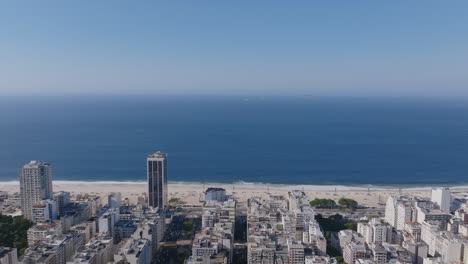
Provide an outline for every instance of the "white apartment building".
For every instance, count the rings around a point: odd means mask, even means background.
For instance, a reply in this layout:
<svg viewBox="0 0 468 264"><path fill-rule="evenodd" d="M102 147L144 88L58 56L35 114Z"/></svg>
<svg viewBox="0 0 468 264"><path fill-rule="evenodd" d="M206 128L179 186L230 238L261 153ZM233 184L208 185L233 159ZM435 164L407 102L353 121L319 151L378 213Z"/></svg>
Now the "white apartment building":
<svg viewBox="0 0 468 264"><path fill-rule="evenodd" d="M428 253L428 245L423 242L418 242L414 240L416 239L409 239L407 240L406 240L402 243L402 247L408 251L411 255L412 259L412 263L417 264L423 264L423 260L427 257Z"/></svg>
<svg viewBox="0 0 468 264"><path fill-rule="evenodd" d="M105 234L107 233L112 237L113 237L115 224L120 220L120 216L119 209L113 208L111 208L101 216L99 217L98 222L98 227L99 233Z"/></svg>
<svg viewBox="0 0 468 264"><path fill-rule="evenodd" d="M57 205L56 201L48 199L49 200L43 200L32 206L32 221L38 223L36 222L41 222L49 220L54 220L58 219L57 206Z"/></svg>
<svg viewBox="0 0 468 264"><path fill-rule="evenodd" d="M127 261L124 263L133 264L151 264L152 253L151 250L151 242L146 239L129 239L122 248L120 248L118 252L114 256L114 261L116 262L123 261Z"/></svg>
<svg viewBox="0 0 468 264"><path fill-rule="evenodd" d="M335 258L331 258L327 256L319 256L313 255L315 256L306 256L305 259L305 264L338 264L338 262Z"/></svg>
<svg viewBox="0 0 468 264"><path fill-rule="evenodd" d="M192 250L192 256L196 257L200 257L207 256L215 255L219 252L219 248L218 243L214 243L210 240L206 238L202 237L197 239L195 239L193 243Z"/></svg>
<svg viewBox="0 0 468 264"><path fill-rule="evenodd" d="M365 258L366 254L366 248L363 244L359 244L354 242L351 242L346 244L343 250L343 257L345 262L349 264L355 264L356 260L361 258Z"/></svg>
<svg viewBox="0 0 468 264"><path fill-rule="evenodd" d="M336 249L343 253L343 250L347 244L353 242L359 244L364 244L365 240L363 236L359 233L352 230L342 230L336 235L336 239L332 237L332 243Z"/></svg>
<svg viewBox="0 0 468 264"><path fill-rule="evenodd" d="M31 246L35 244L37 242L44 241L47 237L61 235L62 233L62 227L60 221L47 221L49 222L40 223L28 229L27 234L28 241L28 245Z"/></svg>
<svg viewBox="0 0 468 264"><path fill-rule="evenodd" d="M404 231L408 232L417 242L421 241L421 224L410 221L410 222L405 223L405 226Z"/></svg>
<svg viewBox="0 0 468 264"><path fill-rule="evenodd" d="M53 198L52 185L52 168L50 164L45 162L39 161L32 161L20 168L20 194L21 198L22 214L27 218L32 220L33 211L33 206L39 203L40 201Z"/></svg>
<svg viewBox="0 0 468 264"><path fill-rule="evenodd" d="M106 263L113 262L114 247L112 238L106 237L96 237L95 239L91 240L83 246L79 252L75 254L72 263L88 264L101 263Z"/></svg>
<svg viewBox="0 0 468 264"><path fill-rule="evenodd" d="M249 243L248 248L248 264L276 264L275 261L275 249L274 247L270 247L254 245Z"/></svg>
<svg viewBox="0 0 468 264"><path fill-rule="evenodd" d="M439 233L436 238L436 251L440 256L442 260L446 263L458 263L462 261L463 244L460 239L456 237L450 232L445 231Z"/></svg>
<svg viewBox="0 0 468 264"><path fill-rule="evenodd" d="M357 227L357 232L363 236L366 243L369 244L373 242L373 233L369 223L365 222L358 222Z"/></svg>
<svg viewBox="0 0 468 264"><path fill-rule="evenodd" d="M358 225L357 231L364 237L365 241L367 244L376 243L388 242L387 240L389 228L387 224L382 223L381 219L377 218L373 218L367 223L363 222L359 222Z"/></svg>
<svg viewBox="0 0 468 264"><path fill-rule="evenodd" d="M390 196L387 200L385 212L385 221L395 228L402 230L405 223L412 220L411 197L406 196L402 195L397 195L393 196Z"/></svg>
<svg viewBox="0 0 468 264"><path fill-rule="evenodd" d="M451 199L451 193L449 188L433 188L432 191L431 197L431 201L438 205L442 211L447 212L445 213L450 213Z"/></svg>
<svg viewBox="0 0 468 264"><path fill-rule="evenodd" d="M440 229L440 225L439 222L435 221L424 221L421 225L421 240L427 244L428 246L428 253L433 256L436 254L436 244L437 234Z"/></svg>
<svg viewBox="0 0 468 264"><path fill-rule="evenodd" d="M209 227L213 227L215 223L216 217L216 211L214 210L204 210L202 217L202 228Z"/></svg>
<svg viewBox="0 0 468 264"><path fill-rule="evenodd" d="M291 264L303 264L305 261L304 251L304 247L302 244L298 243L288 243L288 263Z"/></svg>
<svg viewBox="0 0 468 264"><path fill-rule="evenodd" d="M387 252L385 248L380 244L371 244L370 247L373 257L373 261L377 264L383 264L387 263Z"/></svg>
<svg viewBox="0 0 468 264"><path fill-rule="evenodd" d="M412 220L412 209L409 203L398 203L397 208L396 221L396 225L395 227L400 230L403 230L406 222L408 222Z"/></svg>
<svg viewBox="0 0 468 264"><path fill-rule="evenodd" d="M0 247L0 264L17 264L18 262L17 253L17 249L15 248L4 247Z"/></svg>

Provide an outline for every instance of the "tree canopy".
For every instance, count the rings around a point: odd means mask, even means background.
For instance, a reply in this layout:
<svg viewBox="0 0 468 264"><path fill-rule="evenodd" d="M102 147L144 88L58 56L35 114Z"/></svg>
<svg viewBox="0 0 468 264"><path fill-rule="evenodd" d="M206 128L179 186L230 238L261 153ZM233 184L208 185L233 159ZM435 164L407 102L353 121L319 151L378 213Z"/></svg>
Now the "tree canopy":
<svg viewBox="0 0 468 264"><path fill-rule="evenodd" d="M314 207L325 208L332 208L336 207L336 203L334 200L330 199L322 199L316 198L310 202L310 205Z"/></svg>
<svg viewBox="0 0 468 264"><path fill-rule="evenodd" d="M338 204L343 207L350 209L355 209L358 205L358 204L355 200L347 198L341 198L340 200L339 198Z"/></svg>
<svg viewBox="0 0 468 264"><path fill-rule="evenodd" d="M26 218L22 216L15 216L15 217L3 215L0 214L0 246L17 248L20 256L28 246L27 239L27 230L34 224Z"/></svg>

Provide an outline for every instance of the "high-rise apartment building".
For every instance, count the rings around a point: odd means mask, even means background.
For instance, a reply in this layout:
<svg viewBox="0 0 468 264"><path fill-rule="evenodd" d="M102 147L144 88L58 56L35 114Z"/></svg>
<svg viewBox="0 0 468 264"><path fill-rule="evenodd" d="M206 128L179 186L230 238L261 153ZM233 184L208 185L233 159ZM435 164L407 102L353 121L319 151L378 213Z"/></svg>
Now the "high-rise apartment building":
<svg viewBox="0 0 468 264"><path fill-rule="evenodd" d="M68 192L60 191L60 192L55 194L54 197L54 199L57 203L57 211L59 216L64 216L65 214L64 208L70 203L70 193Z"/></svg>
<svg viewBox="0 0 468 264"><path fill-rule="evenodd" d="M451 200L451 196L450 189L448 188L436 188L432 189L432 194L431 201L439 206L441 210L447 213L450 213Z"/></svg>
<svg viewBox="0 0 468 264"><path fill-rule="evenodd" d="M168 201L167 170L167 154L160 152L155 152L147 157L147 170L148 192L148 200L149 206L157 208L163 208L167 205Z"/></svg>
<svg viewBox="0 0 468 264"><path fill-rule="evenodd" d="M39 203L40 201L53 198L52 185L52 174L51 165L48 163L40 161L32 161L20 168L20 187L21 199L22 213L26 218L32 219L32 214L33 206Z"/></svg>

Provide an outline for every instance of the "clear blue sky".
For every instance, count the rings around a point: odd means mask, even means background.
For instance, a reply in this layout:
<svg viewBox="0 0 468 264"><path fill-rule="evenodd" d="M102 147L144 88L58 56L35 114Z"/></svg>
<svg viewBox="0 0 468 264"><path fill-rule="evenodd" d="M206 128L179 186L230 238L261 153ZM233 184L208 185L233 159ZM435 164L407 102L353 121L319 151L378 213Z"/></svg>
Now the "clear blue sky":
<svg viewBox="0 0 468 264"><path fill-rule="evenodd" d="M468 96L468 1L457 0L451 1L430 0L418 1L362 1L345 1L4 1L0 2L0 94L44 93L49 94L94 94L221 94L262 95L330 95Z"/></svg>

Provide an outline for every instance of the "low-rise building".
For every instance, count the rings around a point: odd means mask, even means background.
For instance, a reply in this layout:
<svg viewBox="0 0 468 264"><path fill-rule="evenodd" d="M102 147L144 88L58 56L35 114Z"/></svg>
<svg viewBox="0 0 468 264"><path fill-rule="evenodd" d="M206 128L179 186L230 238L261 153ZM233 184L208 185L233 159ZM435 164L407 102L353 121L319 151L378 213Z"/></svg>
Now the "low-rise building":
<svg viewBox="0 0 468 264"><path fill-rule="evenodd" d="M17 249L15 248L4 247L0 247L0 264L17 264L18 262L17 253Z"/></svg>
<svg viewBox="0 0 468 264"><path fill-rule="evenodd" d="M114 256L114 261L116 262L123 261L130 264L150 264L152 259L151 244L150 240L139 238L141 239L128 239L122 248L120 248L118 252Z"/></svg>

